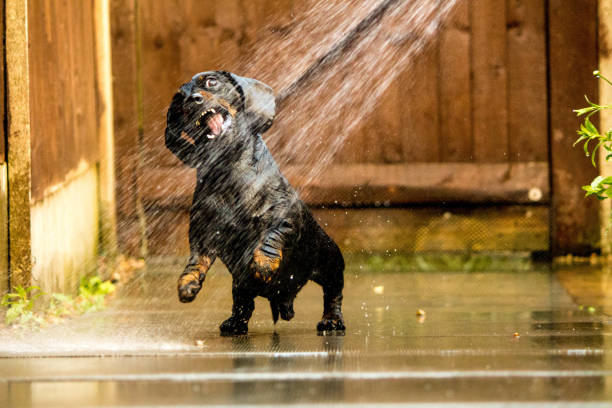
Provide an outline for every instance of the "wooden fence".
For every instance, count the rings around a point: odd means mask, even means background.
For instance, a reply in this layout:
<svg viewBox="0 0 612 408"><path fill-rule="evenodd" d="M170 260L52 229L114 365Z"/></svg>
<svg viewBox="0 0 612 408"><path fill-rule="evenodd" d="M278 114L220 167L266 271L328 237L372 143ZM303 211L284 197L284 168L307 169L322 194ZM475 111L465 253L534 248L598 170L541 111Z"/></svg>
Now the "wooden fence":
<svg viewBox="0 0 612 408"><path fill-rule="evenodd" d="M165 149L163 139L166 107L177 87L198 71L223 69L260 78L280 92L287 87L286 67L300 74L291 64L322 44L335 45L325 33L341 23L358 24L368 13L343 1L237 0L206 2L191 0L106 0L84 1L3 0L1 22L5 40L0 74L1 106L5 117L0 150L0 250L0 291L6 289L9 268L12 284L44 281L47 288L58 288L85 270L101 250L113 250L115 229L123 251L136 254L184 254L187 249L187 221L194 176ZM597 174L580 149L571 148L578 122L570 109L584 105L583 94L598 99L597 84L591 73L598 60L597 2L590 0L458 0L456 9L444 19L424 50L411 58L373 108L325 162L323 173L311 178L319 151L307 139L292 140L301 123L291 120L293 112L316 119L319 113L306 106L303 93L290 94L283 102L272 131L265 136L282 168L343 248L418 250L522 250L585 253L599 248L598 202L583 199L580 187ZM318 24L301 24L318 5L338 8L351 18ZM391 35L399 35L398 49L421 35L415 28L405 32L382 20ZM315 141L324 148L335 140L331 132ZM344 81L337 78L326 85L327 97ZM353 83L361 71L344 68ZM365 78L361 87L376 85L376 78ZM115 203L118 217L116 228L113 217ZM290 43L282 52L271 52ZM104 20L110 16L110 31Z"/></svg>
<svg viewBox="0 0 612 408"><path fill-rule="evenodd" d="M3 51L2 83L4 120L2 148L0 158L1 182L0 216L6 229L0 232L0 277L0 292L9 284L28 286L33 282L49 290L63 290L75 288L80 275L92 271L97 264L97 257L101 249L100 224L106 223L99 215L103 192L100 187L103 175L100 171L102 153L99 120L110 107L102 99L97 77L102 67L96 56L102 36L97 30L98 8L103 2L24 0L4 0L1 6L6 15L1 20L6 45Z"/></svg>
<svg viewBox="0 0 612 408"><path fill-rule="evenodd" d="M428 46L391 85L363 126L350 135L321 178L300 177L313 163L306 159L281 160L284 171L312 205L374 206L383 203L391 206L464 204L485 206L520 205L533 209L543 226L552 218L553 239L549 244L557 251L590 251L598 240L598 222L586 222L596 212L597 202L584 200L578 186L585 183L596 173L579 150L571 147L577 123L570 108L582 106L584 93L597 98L597 85L590 73L597 64L597 3L589 0L461 0ZM258 42L280 42L291 33L291 18L310 9L302 2L233 0L203 8L193 1L113 1L113 31L119 218L126 227L121 241L133 250L149 243L156 253L175 243L185 249L186 210L190 203L194 177L165 150L163 143L164 113L176 88L197 72L221 68L242 73ZM170 222L176 226L177 234L155 242ZM294 152L307 151L306 145L293 145ZM285 152L275 145L272 152L279 156ZM282 113L276 127L283 128ZM275 77L264 78L274 86ZM297 104L285 109L300 109Z"/></svg>

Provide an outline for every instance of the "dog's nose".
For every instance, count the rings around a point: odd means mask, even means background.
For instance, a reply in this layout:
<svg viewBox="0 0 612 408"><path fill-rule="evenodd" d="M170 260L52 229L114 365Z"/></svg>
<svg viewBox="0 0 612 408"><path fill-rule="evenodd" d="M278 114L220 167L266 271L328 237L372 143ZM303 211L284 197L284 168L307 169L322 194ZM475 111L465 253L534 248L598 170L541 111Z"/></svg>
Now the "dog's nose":
<svg viewBox="0 0 612 408"><path fill-rule="evenodd" d="M204 97L200 94L198 93L194 93L190 95L189 100L194 102L197 104L202 104L204 101Z"/></svg>

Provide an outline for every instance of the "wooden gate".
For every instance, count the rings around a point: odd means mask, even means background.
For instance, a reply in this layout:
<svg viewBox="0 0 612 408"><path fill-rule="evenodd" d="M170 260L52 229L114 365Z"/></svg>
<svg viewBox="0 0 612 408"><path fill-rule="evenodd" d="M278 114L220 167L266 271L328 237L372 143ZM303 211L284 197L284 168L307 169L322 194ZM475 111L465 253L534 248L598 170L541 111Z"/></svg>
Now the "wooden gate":
<svg viewBox="0 0 612 408"><path fill-rule="evenodd" d="M453 12L440 23L441 29L380 98L372 114L348 137L320 177L303 177L314 162L300 158L310 147L292 144L291 158L283 160L285 135L270 146L287 175L311 205L343 207L353 210L318 211L322 219L346 229L337 236L356 234L353 225L368 223L384 230L376 221L381 213L370 212L367 208L390 207L382 222L406 223L408 229L425 212L438 224L453 211L473 213L477 207L492 220L480 223L477 232L455 225L459 236L486 232L481 242L491 242L490 236L502 236L514 228L517 238L487 249L574 252L590 251L598 243L598 223L587 223L587 214L597 213L597 203L583 200L578 186L587 182L596 172L572 145L577 123L569 107L581 107L584 94L597 98L597 85L590 73L597 63L597 3L587 0L459 0ZM115 0L112 11L114 91L120 238L125 251L147 253L186 253L187 216L194 176L164 148L165 111L175 89L197 72L219 68L239 73L249 72L248 55L260 41L284 41L301 16L312 10L312 2L230 0L205 4L195 1ZM396 230L395 246L408 239ZM275 57L291 61L291 49ZM284 128L282 110L275 128ZM306 45L321 38L302 38ZM261 78L275 86L275 77ZM299 109L300 105L289 105L283 109ZM523 236L535 237L526 245ZM414 249L435 247L428 244Z"/></svg>

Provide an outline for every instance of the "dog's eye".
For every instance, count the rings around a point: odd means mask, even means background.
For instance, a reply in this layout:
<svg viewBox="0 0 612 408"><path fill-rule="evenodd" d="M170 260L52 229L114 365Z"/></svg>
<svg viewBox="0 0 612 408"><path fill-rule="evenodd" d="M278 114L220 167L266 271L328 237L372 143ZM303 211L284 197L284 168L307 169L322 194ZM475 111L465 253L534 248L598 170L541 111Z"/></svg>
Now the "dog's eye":
<svg viewBox="0 0 612 408"><path fill-rule="evenodd" d="M216 79L212 78L207 78L205 82L205 85L207 88L211 88L216 86L218 82L217 81Z"/></svg>

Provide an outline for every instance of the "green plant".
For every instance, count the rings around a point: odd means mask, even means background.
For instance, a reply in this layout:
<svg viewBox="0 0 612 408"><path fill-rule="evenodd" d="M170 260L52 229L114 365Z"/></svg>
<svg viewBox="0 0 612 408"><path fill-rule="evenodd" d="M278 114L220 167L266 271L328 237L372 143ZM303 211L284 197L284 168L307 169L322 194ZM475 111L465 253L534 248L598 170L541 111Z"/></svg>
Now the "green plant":
<svg viewBox="0 0 612 408"><path fill-rule="evenodd" d="M605 109L612 109L612 105L600 105L590 101L585 94L585 98L589 106L584 108L574 110L579 117L585 115L584 121L577 132L579 136L574 145L583 142L583 147L586 157L590 156L593 166L596 166L596 153L602 147L607 153L604 160L609 161L612 157L612 129L602 134L589 118ZM594 195L601 200L612 197L612 176L598 176L588 185L582 187L586 192L586 196ZM597 70L593 72L594 76L605 81L612 86L612 83ZM592 146L591 142L595 143Z"/></svg>
<svg viewBox="0 0 612 408"><path fill-rule="evenodd" d="M75 302L72 296L61 293L53 293L50 298L49 303L48 312L52 317L62 318L71 315L75 313Z"/></svg>
<svg viewBox="0 0 612 408"><path fill-rule="evenodd" d="M79 287L79 295L77 298L77 307L80 312L83 313L100 310L104 308L104 301L106 296L115 291L115 285L109 281L103 281L99 276L94 276L89 278L85 277L81 278L81 283Z"/></svg>
<svg viewBox="0 0 612 408"><path fill-rule="evenodd" d="M106 297L115 290L115 285L109 281L104 281L97 276L81 278L78 297L74 297L61 293L53 293L48 298L48 304L37 307L39 314L33 311L35 300L46 294L37 286L32 286L25 288L18 286L14 287L14 291L5 295L0 302L2 306L7 307L5 321L7 325L14 326L36 328L51 322L58 322L68 317L104 309Z"/></svg>
<svg viewBox="0 0 612 408"><path fill-rule="evenodd" d="M14 292L10 292L4 295L0 303L3 306L8 308L5 317L5 321L7 325L19 325L24 326L30 324L39 324L42 322L42 318L34 313L33 311L35 300L44 295L41 289L37 286L32 286L25 288L19 285L13 287Z"/></svg>

